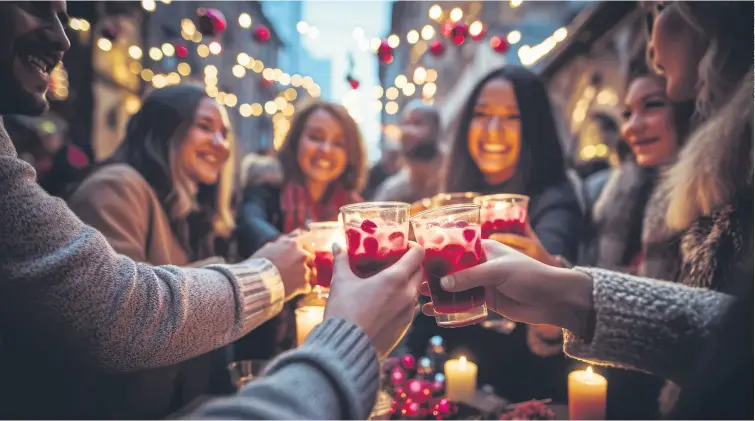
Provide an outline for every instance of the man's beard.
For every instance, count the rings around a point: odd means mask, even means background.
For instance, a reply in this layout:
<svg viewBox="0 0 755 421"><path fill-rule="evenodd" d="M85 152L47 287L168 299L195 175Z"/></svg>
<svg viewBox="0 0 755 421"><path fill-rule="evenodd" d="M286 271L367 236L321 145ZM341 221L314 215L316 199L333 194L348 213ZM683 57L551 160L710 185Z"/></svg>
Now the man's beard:
<svg viewBox="0 0 755 421"><path fill-rule="evenodd" d="M439 154L439 149L436 141L432 139L425 139L418 142L410 149L404 152L404 156L407 160L417 162L426 162L434 160Z"/></svg>

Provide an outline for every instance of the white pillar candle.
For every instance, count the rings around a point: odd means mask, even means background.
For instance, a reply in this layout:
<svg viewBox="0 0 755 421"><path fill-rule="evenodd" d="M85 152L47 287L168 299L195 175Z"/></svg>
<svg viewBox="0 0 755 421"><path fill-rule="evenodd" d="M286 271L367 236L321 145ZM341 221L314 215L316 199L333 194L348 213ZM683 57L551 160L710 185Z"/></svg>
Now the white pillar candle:
<svg viewBox="0 0 755 421"><path fill-rule="evenodd" d="M447 361L444 366L446 389L446 396L450 401L459 402L472 401L476 394L477 373L478 369L477 365L469 361L463 356L459 359L452 359Z"/></svg>
<svg viewBox="0 0 755 421"><path fill-rule="evenodd" d="M297 338L297 345L301 345L312 330L324 320L324 307L318 306L304 306L295 310Z"/></svg>
<svg viewBox="0 0 755 421"><path fill-rule="evenodd" d="M585 370L580 370L571 372L568 377L568 398L569 418L572 420L604 420L606 408L607 382L606 378L598 374L593 372L590 366Z"/></svg>

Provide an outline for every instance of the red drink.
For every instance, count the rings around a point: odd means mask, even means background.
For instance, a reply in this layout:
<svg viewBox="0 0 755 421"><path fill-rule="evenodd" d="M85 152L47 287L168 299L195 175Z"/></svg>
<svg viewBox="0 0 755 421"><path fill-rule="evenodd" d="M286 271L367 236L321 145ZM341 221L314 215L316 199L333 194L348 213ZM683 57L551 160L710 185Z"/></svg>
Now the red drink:
<svg viewBox="0 0 755 421"><path fill-rule="evenodd" d="M459 292L449 292L441 288L440 279L445 276L474 266L484 261L485 257L482 247L479 220L479 205L454 205L424 212L412 219L418 243L426 250L423 264L425 279L428 283L438 326L446 327L459 327L477 323L485 319L487 315L484 287L477 287Z"/></svg>
<svg viewBox="0 0 755 421"><path fill-rule="evenodd" d="M333 263L334 257L332 251L315 251L314 263L317 271L317 275L315 283L313 286L319 286L325 288L329 288L333 277Z"/></svg>
<svg viewBox="0 0 755 421"><path fill-rule="evenodd" d="M351 269L359 277L366 278L374 275L396 262L407 250L408 244L404 230L397 225L378 220L378 222L368 219L359 224L347 224L346 229L346 238L348 255Z"/></svg>
<svg viewBox="0 0 755 421"><path fill-rule="evenodd" d="M481 205L481 214L482 226L481 228L482 238L487 239L493 234L499 233L523 235L526 235L528 197L523 195L503 194L496 195L484 196L476 198L475 202Z"/></svg>

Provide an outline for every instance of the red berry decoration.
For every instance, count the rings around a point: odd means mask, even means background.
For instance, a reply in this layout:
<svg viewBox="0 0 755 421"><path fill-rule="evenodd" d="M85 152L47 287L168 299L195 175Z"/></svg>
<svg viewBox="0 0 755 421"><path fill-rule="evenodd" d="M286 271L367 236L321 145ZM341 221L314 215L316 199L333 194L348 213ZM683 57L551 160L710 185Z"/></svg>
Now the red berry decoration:
<svg viewBox="0 0 755 421"><path fill-rule="evenodd" d="M429 50L430 52L433 56L438 57L442 55L444 53L445 49L445 45L439 40L434 40L430 43Z"/></svg>
<svg viewBox="0 0 755 421"><path fill-rule="evenodd" d="M509 45L502 36L493 36L490 40L490 44L494 51L498 52L499 53L504 53L508 50L509 46Z"/></svg>
<svg viewBox="0 0 755 421"><path fill-rule="evenodd" d="M406 384L407 391L408 395L412 398L416 398L422 395L423 386L421 381L416 379L410 379Z"/></svg>
<svg viewBox="0 0 755 421"><path fill-rule="evenodd" d="M352 89L356 90L357 89L359 88L360 84L360 82L352 77L348 76L350 77L347 77L347 80Z"/></svg>
<svg viewBox="0 0 755 421"><path fill-rule="evenodd" d="M181 58L185 58L188 54L188 50L185 46L178 44L179 45L175 45L175 53L177 57Z"/></svg>
<svg viewBox="0 0 755 421"><path fill-rule="evenodd" d="M212 8L201 8L197 9L198 25L199 30L202 35L212 36L216 36L222 33L227 27L227 22L225 16L220 10Z"/></svg>
<svg viewBox="0 0 755 421"><path fill-rule="evenodd" d="M252 34L255 41L261 43L265 43L269 40L271 36L271 32L269 28L264 25L257 25L254 29Z"/></svg>
<svg viewBox="0 0 755 421"><path fill-rule="evenodd" d="M404 372L401 368L397 367L391 371L391 380L394 385L403 385L406 379L406 376Z"/></svg>
<svg viewBox="0 0 755 421"><path fill-rule="evenodd" d="M468 27L465 23L461 22L456 22L452 27L449 36L452 42L457 45L461 45L465 42L468 35Z"/></svg>
<svg viewBox="0 0 755 421"><path fill-rule="evenodd" d="M376 52L377 56L381 63L386 64L390 64L393 60L393 48L391 47L386 39L381 41L381 42Z"/></svg>
<svg viewBox="0 0 755 421"><path fill-rule="evenodd" d="M414 369L416 364L416 360L414 356L410 354L407 354L401 357L401 364L405 369L409 370Z"/></svg>
<svg viewBox="0 0 755 421"><path fill-rule="evenodd" d="M450 37L455 24L452 20L447 20L441 25L440 30L441 34L446 37Z"/></svg>

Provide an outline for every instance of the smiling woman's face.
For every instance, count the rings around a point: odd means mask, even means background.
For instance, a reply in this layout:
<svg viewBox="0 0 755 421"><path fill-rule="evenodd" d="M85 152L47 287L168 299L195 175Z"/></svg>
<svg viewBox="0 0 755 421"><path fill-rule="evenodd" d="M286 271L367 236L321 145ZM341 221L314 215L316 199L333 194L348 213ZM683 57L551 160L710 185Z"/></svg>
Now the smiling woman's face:
<svg viewBox="0 0 755 421"><path fill-rule="evenodd" d="M302 173L307 178L320 183L330 183L341 177L347 167L347 156L346 141L341 123L325 109L320 108L313 111L306 120L299 142L297 160Z"/></svg>
<svg viewBox="0 0 755 421"><path fill-rule="evenodd" d="M649 76L643 76L633 80L626 93L623 115L623 122L621 128L622 137L631 147L639 165L649 167L658 166L674 158L678 148L678 135L674 125L674 115L672 107L665 94L664 86L659 77Z"/></svg>
<svg viewBox="0 0 755 421"><path fill-rule="evenodd" d="M194 182L206 184L216 184L224 166L230 155L230 143L228 139L228 120L224 110L211 98L203 98L198 105L193 122L189 128L181 145L181 162L188 175Z"/></svg>
<svg viewBox="0 0 755 421"><path fill-rule="evenodd" d="M512 176L518 164L521 147L521 124L519 108L516 98L513 84L505 79L499 78L488 81L483 88L476 102L468 134L468 147L470 155L487 180L492 183L499 183L507 180Z"/></svg>

